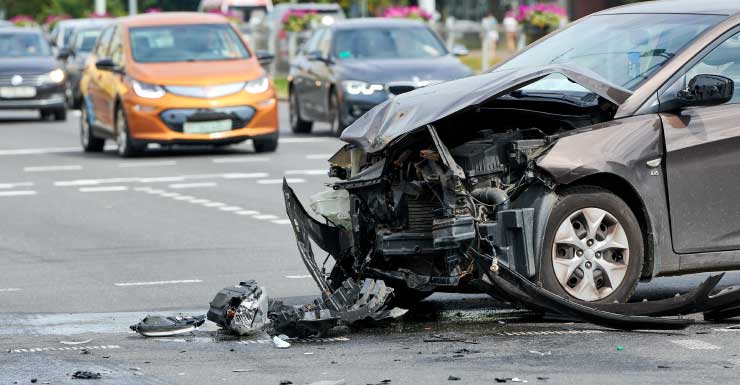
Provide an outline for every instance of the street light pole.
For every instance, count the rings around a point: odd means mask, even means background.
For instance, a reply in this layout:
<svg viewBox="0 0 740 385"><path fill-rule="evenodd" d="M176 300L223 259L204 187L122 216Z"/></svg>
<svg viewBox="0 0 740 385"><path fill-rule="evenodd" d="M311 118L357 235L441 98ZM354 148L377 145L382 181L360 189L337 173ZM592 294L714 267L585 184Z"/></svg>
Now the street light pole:
<svg viewBox="0 0 740 385"><path fill-rule="evenodd" d="M101 15L105 14L106 10L106 0L95 0L95 4L94 6L95 10L95 14L100 15Z"/></svg>
<svg viewBox="0 0 740 385"><path fill-rule="evenodd" d="M129 14L131 15L135 15L138 13L137 4L137 0L129 0L128 2L129 10Z"/></svg>

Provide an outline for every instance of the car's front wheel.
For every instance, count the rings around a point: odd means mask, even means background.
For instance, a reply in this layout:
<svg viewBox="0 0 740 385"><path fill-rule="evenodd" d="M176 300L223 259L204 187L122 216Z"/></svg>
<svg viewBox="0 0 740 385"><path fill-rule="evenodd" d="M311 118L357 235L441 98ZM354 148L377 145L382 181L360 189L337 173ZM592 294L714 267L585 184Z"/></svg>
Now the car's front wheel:
<svg viewBox="0 0 740 385"><path fill-rule="evenodd" d="M123 108L119 106L116 110L115 124L116 126L116 135L117 151L120 156L125 158L128 157L132 157L138 155L143 149L135 143L131 136L127 120Z"/></svg>
<svg viewBox="0 0 740 385"><path fill-rule="evenodd" d="M338 97L336 93L332 93L330 101L331 114L332 118L331 125L331 132L333 136L339 137L342 133L346 127L343 123L341 117L341 106Z"/></svg>
<svg viewBox="0 0 740 385"><path fill-rule="evenodd" d="M566 191L561 195L550 216L546 231L540 277L543 286L550 291L584 302L626 302L631 297L639 280L642 268L644 251L642 230L634 214L624 201L609 191L598 187L578 187Z"/></svg>
<svg viewBox="0 0 740 385"><path fill-rule="evenodd" d="M269 152L273 152L277 149L278 145L278 138L279 136L277 132L276 133L269 135L261 137L256 138L252 141L256 152L259 153Z"/></svg>
<svg viewBox="0 0 740 385"><path fill-rule="evenodd" d="M80 123L80 138L81 144L85 152L100 152L104 150L105 139L97 137L93 134L93 131L91 126L87 110L84 106L81 110Z"/></svg>
<svg viewBox="0 0 740 385"><path fill-rule="evenodd" d="M298 97L297 93L291 88L289 96L289 115L291 128L293 133L304 134L312 132L313 122L311 121L303 120L300 113L300 109Z"/></svg>

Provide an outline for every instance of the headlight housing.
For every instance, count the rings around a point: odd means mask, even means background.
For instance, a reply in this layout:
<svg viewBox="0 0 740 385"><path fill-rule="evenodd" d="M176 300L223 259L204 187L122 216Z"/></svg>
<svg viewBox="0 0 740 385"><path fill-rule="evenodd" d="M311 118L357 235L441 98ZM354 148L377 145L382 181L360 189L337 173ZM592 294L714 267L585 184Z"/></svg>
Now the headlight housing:
<svg viewBox="0 0 740 385"><path fill-rule="evenodd" d="M141 82L135 80L131 80L134 92L138 96L143 98L152 99L157 99L163 97L167 92L161 87L157 85Z"/></svg>
<svg viewBox="0 0 740 385"><path fill-rule="evenodd" d="M253 94L257 94L265 92L269 89L269 79L265 76L260 77L260 78L246 82L244 89L249 93Z"/></svg>
<svg viewBox="0 0 740 385"><path fill-rule="evenodd" d="M62 83L65 79L65 72L61 69L56 69L52 71L41 76L39 80L40 83Z"/></svg>
<svg viewBox="0 0 740 385"><path fill-rule="evenodd" d="M384 90L384 86L379 84L373 84L361 81L349 80L351 81L344 81L343 84L344 89L348 94L353 95L358 95L362 94L367 96Z"/></svg>

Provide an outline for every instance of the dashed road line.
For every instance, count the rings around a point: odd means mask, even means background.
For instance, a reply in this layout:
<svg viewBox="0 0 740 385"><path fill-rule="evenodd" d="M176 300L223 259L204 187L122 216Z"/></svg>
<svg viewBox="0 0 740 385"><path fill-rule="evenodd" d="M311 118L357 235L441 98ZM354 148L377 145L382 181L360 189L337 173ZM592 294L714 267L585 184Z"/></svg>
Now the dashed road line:
<svg viewBox="0 0 740 385"><path fill-rule="evenodd" d="M12 190L10 191L0 191L0 197L6 197L23 196L36 195L37 193L36 191L32 190Z"/></svg>
<svg viewBox="0 0 740 385"><path fill-rule="evenodd" d="M253 217L254 219L263 220L269 220L278 219L279 217L275 215L267 214L262 214L258 215L254 215Z"/></svg>
<svg viewBox="0 0 740 385"><path fill-rule="evenodd" d="M67 186L85 186L107 184L132 183L164 183L180 182L190 180L217 179L248 179L265 178L270 175L265 172L255 172L251 173L231 173L209 174L191 174L171 176L149 177L130 177L114 178L92 179L81 179L75 180L55 181L53 185L62 187Z"/></svg>
<svg viewBox="0 0 740 385"><path fill-rule="evenodd" d="M219 210L224 211L231 212L235 211L239 211L244 210L240 207L236 206L222 206L224 207L219 207Z"/></svg>
<svg viewBox="0 0 740 385"><path fill-rule="evenodd" d="M236 212L236 214L241 215L245 215L249 216L261 214L257 211L253 210L243 210L241 211Z"/></svg>
<svg viewBox="0 0 740 385"><path fill-rule="evenodd" d="M171 184L168 186L169 188L178 189L201 188L204 187L214 187L218 185L217 183L213 182L196 182L192 183L181 183Z"/></svg>
<svg viewBox="0 0 740 385"><path fill-rule="evenodd" d="M272 223L284 225L285 224L289 224L292 222L288 219L278 219L274 220L271 220Z"/></svg>
<svg viewBox="0 0 740 385"><path fill-rule="evenodd" d="M8 352L15 353L33 353L53 351L70 351L93 350L122 349L119 345L85 345L83 346L75 346L53 347L29 348L24 348L12 349Z"/></svg>
<svg viewBox="0 0 740 385"><path fill-rule="evenodd" d="M120 168L126 168L147 167L155 167L170 166L174 166L178 163L174 160L168 160L166 161L159 161L137 162L129 162L119 163L118 166Z"/></svg>
<svg viewBox="0 0 740 385"><path fill-rule="evenodd" d="M346 342L351 340L346 337L329 337L327 338L313 338L291 339L288 340L291 344L296 343L316 343L339 342ZM267 339L255 339L251 340L243 340L236 342L243 345L266 344L271 344L273 340Z"/></svg>
<svg viewBox="0 0 740 385"><path fill-rule="evenodd" d="M52 165L48 166L32 166L24 167L24 172L40 172L61 171L74 171L81 170L84 168L80 165Z"/></svg>
<svg viewBox="0 0 740 385"><path fill-rule="evenodd" d="M308 170L288 170L283 173L286 175L328 175L328 171L324 169L310 169Z"/></svg>
<svg viewBox="0 0 740 385"><path fill-rule="evenodd" d="M18 288L0 288L0 293L5 292L13 292L22 291L22 289Z"/></svg>
<svg viewBox="0 0 740 385"><path fill-rule="evenodd" d="M281 184L283 183L283 179L259 179L261 180L257 180L257 184L267 185L274 184ZM305 183L306 181L305 179L299 178L286 178L287 183L293 183L291 184L301 183Z"/></svg>
<svg viewBox="0 0 740 385"><path fill-rule="evenodd" d="M219 164L228 163L237 163L260 162L267 162L272 159L265 157L228 157L224 158L213 158L211 162Z"/></svg>
<svg viewBox="0 0 740 385"><path fill-rule="evenodd" d="M97 187L82 187L78 189L78 191L83 192L112 192L127 191L129 187L123 186L99 186Z"/></svg>
<svg viewBox="0 0 740 385"><path fill-rule="evenodd" d="M29 187L34 185L34 183L32 182L17 182L15 183L0 183L0 189L8 189L20 187Z"/></svg>
<svg viewBox="0 0 740 385"><path fill-rule="evenodd" d="M194 283L202 283L203 281L199 279L187 279L185 280L176 280L162 281L140 282L126 282L116 283L113 285L119 287L140 286L164 285L171 284Z"/></svg>
<svg viewBox="0 0 740 385"><path fill-rule="evenodd" d="M311 278L311 275L286 275L285 278L292 279L302 279Z"/></svg>
<svg viewBox="0 0 740 385"><path fill-rule="evenodd" d="M309 154L305 156L306 159L313 160L327 160L335 154Z"/></svg>
<svg viewBox="0 0 740 385"><path fill-rule="evenodd" d="M220 202L214 202L210 201L212 202L204 203L203 206L208 207L221 207L228 206L224 203Z"/></svg>
<svg viewBox="0 0 740 385"><path fill-rule="evenodd" d="M686 340L668 340L672 343L680 346L690 350L718 350L722 348L720 347L704 341L698 340L693 340L690 339Z"/></svg>
<svg viewBox="0 0 740 385"><path fill-rule="evenodd" d="M192 196L177 196L172 199L184 201L191 201L196 199L198 199Z"/></svg>
<svg viewBox="0 0 740 385"><path fill-rule="evenodd" d="M493 335L498 336L503 336L507 337L512 336L532 336L555 335L563 335L586 334L602 334L606 332L599 330L593 330L587 329L585 330L552 330L530 331L517 332L513 331L511 332L503 332L493 333Z"/></svg>

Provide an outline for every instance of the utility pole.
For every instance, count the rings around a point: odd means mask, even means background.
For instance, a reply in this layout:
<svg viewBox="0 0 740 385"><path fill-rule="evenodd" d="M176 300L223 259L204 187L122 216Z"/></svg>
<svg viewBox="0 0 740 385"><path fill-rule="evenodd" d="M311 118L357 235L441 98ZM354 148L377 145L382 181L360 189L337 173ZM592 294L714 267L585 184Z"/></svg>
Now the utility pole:
<svg viewBox="0 0 740 385"><path fill-rule="evenodd" d="M137 0L129 0L128 2L129 10L129 14L132 15L136 15L138 12L137 4Z"/></svg>
<svg viewBox="0 0 740 385"><path fill-rule="evenodd" d="M95 14L100 15L102 15L106 13L106 0L95 0L95 5L94 10Z"/></svg>

